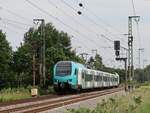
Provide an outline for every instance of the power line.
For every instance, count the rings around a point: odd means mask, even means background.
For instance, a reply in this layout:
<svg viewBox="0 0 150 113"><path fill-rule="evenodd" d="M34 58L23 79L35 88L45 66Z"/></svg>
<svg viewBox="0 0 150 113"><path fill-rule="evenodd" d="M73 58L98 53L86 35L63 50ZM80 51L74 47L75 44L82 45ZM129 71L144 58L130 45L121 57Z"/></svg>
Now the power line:
<svg viewBox="0 0 150 113"><path fill-rule="evenodd" d="M141 60L141 52L139 51L143 51L144 48L142 48L141 43L141 37L139 28L139 24L138 20L135 19L136 25L137 30L136 28L137 32L137 36L139 40L139 50L138 48L139 52L138 55L139 53L139 68L141 68L141 62L140 64ZM134 16L136 16L136 12L134 0L132 0L132 4L133 12Z"/></svg>
<svg viewBox="0 0 150 113"><path fill-rule="evenodd" d="M115 34L112 34L112 33L108 31L109 30L103 27L99 27L101 26L98 24L93 20L89 18L89 16L81 14L85 17L87 18L85 19L87 19L94 24L99 28L105 30L107 32L108 32L115 37L117 37L113 35ZM60 1L70 8L76 12L79 11L74 8L69 4L63 0ZM110 38L109 40L111 40ZM118 36L118 38L119 38L119 37ZM108 40L108 39L107 38L107 40Z"/></svg>
<svg viewBox="0 0 150 113"><path fill-rule="evenodd" d="M85 27L83 28L91 32L92 31L96 33L96 36L99 34L93 30L86 28L88 27L84 25L73 18L70 19L74 21L77 23L82 27ZM49 0L48 0L49 4L55 7L55 8L59 9L59 7L55 4ZM68 16L71 16L62 10L58 10L60 11L64 14ZM105 39L109 40L109 41L113 42L113 41L103 35ZM102 34L101 33L101 35L102 35Z"/></svg>
<svg viewBox="0 0 150 113"><path fill-rule="evenodd" d="M0 25L0 27L2 27L12 31L13 32L17 33L17 34L21 35L23 34L17 31L19 30L15 31L15 30L10 28L5 25L4 26ZM3 23L5 24L4 21Z"/></svg>
<svg viewBox="0 0 150 113"><path fill-rule="evenodd" d="M136 12L134 2L134 0L132 0L132 4L133 12L134 16L136 16Z"/></svg>
<svg viewBox="0 0 150 113"><path fill-rule="evenodd" d="M73 28L67 24L66 24L61 20L58 18L52 15L38 6L32 2L28 0L26 0L29 4L36 8L45 14L48 15L59 22L65 26L69 28L78 34L84 37L88 37L82 34L78 31ZM95 45L97 42L93 42L95 41L91 39L88 40L92 41ZM98 43L97 45L99 45Z"/></svg>
<svg viewBox="0 0 150 113"><path fill-rule="evenodd" d="M77 10L73 7L63 0L60 1L65 4L67 6L73 10L77 13Z"/></svg>
<svg viewBox="0 0 150 113"><path fill-rule="evenodd" d="M44 10L38 6L36 5L32 2L28 0L26 0L28 3L42 12L47 15L54 19L68 28L69 28L73 31L80 35L81 36L85 37L85 36L81 34L81 33L70 26L66 24L58 18L52 15L48 12ZM88 46L85 47L90 48ZM92 39L91 41L93 42Z"/></svg>
<svg viewBox="0 0 150 113"><path fill-rule="evenodd" d="M0 16L0 20L4 20L10 22L17 24L19 24L25 26L33 26L31 24L27 24L22 22L17 21L5 18L1 18Z"/></svg>
<svg viewBox="0 0 150 113"><path fill-rule="evenodd" d="M28 0L26 0L29 4L36 8L45 14L56 20L65 26L76 32L76 33L80 34L79 31L78 31L74 29L70 26L66 24L61 20L58 18L54 16L48 12L44 10L32 2Z"/></svg>
<svg viewBox="0 0 150 113"><path fill-rule="evenodd" d="M50 14L46 11L41 8L32 2L28 0L26 0L29 4L30 2L30 6L31 5L39 10L45 14L48 15L62 24L67 27L74 31L78 34L84 37L88 37L84 35L79 32L80 31L74 30L75 29L70 26L64 23L63 21L56 17ZM99 43L98 43L91 39L89 39L90 41L99 46ZM89 46L86 47L89 48ZM84 42L85 44L85 41ZM94 46L95 46L95 45L94 44Z"/></svg>
<svg viewBox="0 0 150 113"><path fill-rule="evenodd" d="M28 21L28 22L32 22L27 18L14 12L1 6L0 7L0 8L4 10L10 14L14 16Z"/></svg>
<svg viewBox="0 0 150 113"><path fill-rule="evenodd" d="M11 25L11 26L16 28L20 30L20 29L24 30L28 30L26 28L19 26L11 22L9 22L5 20L1 20L4 24Z"/></svg>

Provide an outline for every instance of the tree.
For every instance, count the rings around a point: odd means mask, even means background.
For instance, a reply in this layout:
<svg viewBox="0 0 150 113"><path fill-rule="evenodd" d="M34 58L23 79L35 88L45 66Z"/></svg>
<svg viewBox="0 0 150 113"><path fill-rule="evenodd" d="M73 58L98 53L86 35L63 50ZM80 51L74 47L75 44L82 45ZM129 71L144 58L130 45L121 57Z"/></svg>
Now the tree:
<svg viewBox="0 0 150 113"><path fill-rule="evenodd" d="M94 62L94 66L96 70L103 70L104 68L103 62L102 61L102 57L98 54L96 54Z"/></svg>
<svg viewBox="0 0 150 113"><path fill-rule="evenodd" d="M2 30L0 30L0 79L1 77L0 82L0 88L3 86L10 86L11 83L13 78L11 75L11 73L12 71L10 67L12 55L12 50L9 44L9 43L6 39L6 37L5 33L2 32Z"/></svg>
<svg viewBox="0 0 150 113"><path fill-rule="evenodd" d="M146 66L146 68L144 69L144 73L146 80L146 81L150 82L150 65Z"/></svg>
<svg viewBox="0 0 150 113"><path fill-rule="evenodd" d="M43 39L41 35L41 26L39 26L38 29L34 30L36 29L31 28L25 33L24 38L24 43L18 49L14 54L13 60L14 58L14 69L17 73L17 75L20 79L20 75L22 79L18 82L24 81L23 84L32 84L32 58L34 51L36 54L36 84L40 85L39 84L41 79L40 76L41 76L40 71L41 68L40 67L42 60L41 54L42 52ZM48 24L44 25L44 30L46 46L46 78L47 84L52 83L53 69L53 68L56 63L57 62L61 60L73 60L77 62L83 62L83 60L81 59L72 52L70 51L71 47L71 43L70 38L68 34L61 31L60 33L51 23L46 23Z"/></svg>

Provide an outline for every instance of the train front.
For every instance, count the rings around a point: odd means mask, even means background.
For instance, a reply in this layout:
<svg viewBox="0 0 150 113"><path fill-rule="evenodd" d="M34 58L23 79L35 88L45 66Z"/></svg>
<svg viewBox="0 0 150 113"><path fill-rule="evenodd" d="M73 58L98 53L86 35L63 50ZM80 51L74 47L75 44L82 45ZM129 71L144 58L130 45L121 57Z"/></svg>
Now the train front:
<svg viewBox="0 0 150 113"><path fill-rule="evenodd" d="M76 89L77 79L76 73L77 73L73 62L69 61L60 61L55 65L54 70L54 78L53 80L54 90L57 92L67 89Z"/></svg>

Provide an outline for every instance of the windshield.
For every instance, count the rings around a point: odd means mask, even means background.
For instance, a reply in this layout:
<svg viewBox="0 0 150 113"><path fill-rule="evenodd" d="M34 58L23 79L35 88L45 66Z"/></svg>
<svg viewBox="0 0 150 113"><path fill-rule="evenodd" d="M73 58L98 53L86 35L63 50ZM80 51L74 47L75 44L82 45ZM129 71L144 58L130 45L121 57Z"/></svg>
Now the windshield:
<svg viewBox="0 0 150 113"><path fill-rule="evenodd" d="M56 66L56 75L58 76L62 76L71 75L72 68L71 63L72 62L59 62Z"/></svg>

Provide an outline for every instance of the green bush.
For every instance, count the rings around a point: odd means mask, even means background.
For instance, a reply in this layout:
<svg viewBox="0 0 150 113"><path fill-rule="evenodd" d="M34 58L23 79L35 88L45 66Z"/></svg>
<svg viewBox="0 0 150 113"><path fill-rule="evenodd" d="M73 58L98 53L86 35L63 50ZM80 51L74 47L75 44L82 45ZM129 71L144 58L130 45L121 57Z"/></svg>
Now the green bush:
<svg viewBox="0 0 150 113"><path fill-rule="evenodd" d="M96 108L94 109L85 108L75 109L69 109L65 112L68 113L134 113L136 109L141 103L142 101L141 102L142 97L141 96L135 97L136 96L132 97L132 105L131 103L127 103L127 104L125 107L123 100L122 102L121 98L110 98L106 101L107 100L102 100L102 102L97 104Z"/></svg>

